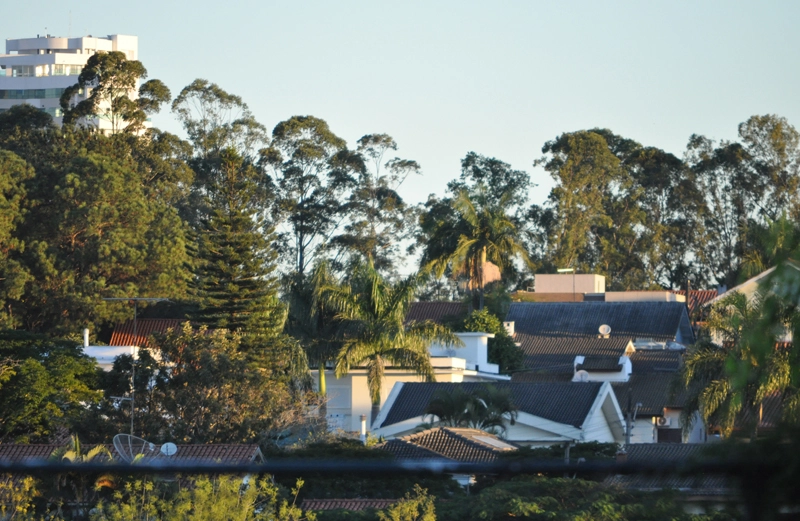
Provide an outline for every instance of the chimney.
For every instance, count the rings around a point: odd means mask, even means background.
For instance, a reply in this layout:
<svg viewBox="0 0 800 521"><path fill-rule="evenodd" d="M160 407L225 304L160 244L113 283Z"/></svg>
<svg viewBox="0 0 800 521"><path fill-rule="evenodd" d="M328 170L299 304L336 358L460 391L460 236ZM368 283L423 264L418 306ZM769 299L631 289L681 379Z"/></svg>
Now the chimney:
<svg viewBox="0 0 800 521"><path fill-rule="evenodd" d="M625 450L621 450L616 453L616 463L618 464L622 464L627 463L628 459L628 456L626 451Z"/></svg>
<svg viewBox="0 0 800 521"><path fill-rule="evenodd" d="M366 414L361 414L360 417L361 426L360 439L363 444L366 445Z"/></svg>
<svg viewBox="0 0 800 521"><path fill-rule="evenodd" d="M513 337L515 333L515 322L513 321L507 321L502 323L506 331L509 335L509 336Z"/></svg>
<svg viewBox="0 0 800 521"><path fill-rule="evenodd" d="M86 328L83 331L83 347L88 349L89 345L89 330L90 329Z"/></svg>

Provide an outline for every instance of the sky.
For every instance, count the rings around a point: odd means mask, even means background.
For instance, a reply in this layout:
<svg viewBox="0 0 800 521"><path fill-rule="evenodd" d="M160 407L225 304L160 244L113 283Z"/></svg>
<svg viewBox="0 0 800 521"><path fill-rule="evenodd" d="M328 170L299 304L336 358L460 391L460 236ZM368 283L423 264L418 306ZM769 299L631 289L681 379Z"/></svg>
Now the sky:
<svg viewBox="0 0 800 521"><path fill-rule="evenodd" d="M553 183L547 174L533 165L545 143L566 132L603 126L625 137L681 155L689 136L695 133L715 139L735 140L738 124L755 114L777 114L800 126L800 30L800 2L787 1L557 1L412 1L395 2L335 0L281 2L251 0L174 2L170 0L140 0L136 2L25 0L4 4L0 25L1 38L23 38L47 33L59 36L129 34L138 36L140 57L151 77L163 80L175 95L196 78L204 78L243 98L259 121L269 128L294 115L312 115L326 120L333 131L353 146L363 134L388 133L398 142L398 157L419 161L424 175L407 180L399 192L410 202L424 201L430 193L444 194L446 183L459 175L461 159L470 151L499 159L528 172L538 186L531 191L530 202L543 203ZM156 127L180 134L182 128L168 110L153 118Z"/></svg>

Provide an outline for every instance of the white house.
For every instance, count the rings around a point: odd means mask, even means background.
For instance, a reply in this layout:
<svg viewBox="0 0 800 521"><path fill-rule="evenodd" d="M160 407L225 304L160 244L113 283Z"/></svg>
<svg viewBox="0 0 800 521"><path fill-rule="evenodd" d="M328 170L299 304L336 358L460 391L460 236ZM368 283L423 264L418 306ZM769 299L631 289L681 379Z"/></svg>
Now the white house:
<svg viewBox="0 0 800 521"><path fill-rule="evenodd" d="M24 103L42 110L53 116L55 123L61 124L62 112L60 106L60 98L66 88L76 84L80 73L90 57L97 52L122 51L129 60L138 60L138 37L126 35L111 35L103 37L88 36L73 38L55 37L50 35L38 36L36 38L6 39L6 54L0 55L0 112L7 110L13 106ZM88 122L102 131L111 130L111 122L102 118L96 118ZM84 92L79 99L85 99L88 93Z"/></svg>
<svg viewBox="0 0 800 521"><path fill-rule="evenodd" d="M488 363L488 339L494 336L487 333L455 333L465 345L459 348L449 348L436 344L430 346L431 360L437 382L506 382L510 380L509 376L499 374L498 365ZM367 372L365 368L351 368L349 374L341 378L336 378L333 369L326 370L327 404L327 416L329 428L357 432L360 428L360 415L365 415L369 418L371 410L371 401L367 384ZM421 382L422 378L409 370L387 366L384 373L381 395L383 405L395 385L401 382ZM318 383L318 371L312 371Z"/></svg>
<svg viewBox="0 0 800 521"><path fill-rule="evenodd" d="M508 425L504 435L505 439L518 445L543 446L568 442L597 442L620 443L624 442L623 416L610 382L570 382L524 383L499 382L491 385L499 389L508 390L519 412L514 425ZM471 393L484 384L473 382L469 383L401 383L396 384L374 424L373 434L388 438L405 436L416 431L421 424L431 420L424 412L428 404L437 393L451 392L457 387Z"/></svg>

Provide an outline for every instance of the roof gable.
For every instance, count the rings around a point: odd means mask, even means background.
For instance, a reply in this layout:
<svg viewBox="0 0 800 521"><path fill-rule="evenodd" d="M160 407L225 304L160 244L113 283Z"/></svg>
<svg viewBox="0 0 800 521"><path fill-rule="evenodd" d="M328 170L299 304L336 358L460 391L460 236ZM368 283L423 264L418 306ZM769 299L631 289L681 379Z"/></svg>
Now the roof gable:
<svg viewBox="0 0 800 521"><path fill-rule="evenodd" d="M580 427L583 423L593 404L602 385L602 382L574 382L524 383L498 382L490 384L496 388L510 391L512 401L519 411L562 424ZM450 392L459 386L467 392L473 392L488 384L477 382L465 382L463 383L404 383L396 396L379 427L384 427L407 420L423 416L427 405L437 392Z"/></svg>
<svg viewBox="0 0 800 521"><path fill-rule="evenodd" d="M511 304L506 320L515 322L515 331L525 334L539 336L597 336L599 327L604 324L611 327L611 337L650 338L657 341L675 341L679 334L688 343L693 342L694 337L685 304L677 302L589 302L567 303L526 303L520 302Z"/></svg>

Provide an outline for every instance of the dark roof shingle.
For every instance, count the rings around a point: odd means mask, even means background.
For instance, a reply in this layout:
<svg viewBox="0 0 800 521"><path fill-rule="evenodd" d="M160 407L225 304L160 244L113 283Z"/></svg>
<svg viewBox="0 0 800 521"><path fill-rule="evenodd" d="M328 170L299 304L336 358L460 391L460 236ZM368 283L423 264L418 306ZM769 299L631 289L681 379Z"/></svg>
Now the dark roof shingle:
<svg viewBox="0 0 800 521"><path fill-rule="evenodd" d="M398 501L397 499L304 499L301 504L301 509L304 511L336 510L341 509L351 511L362 511L368 509L383 509L392 505Z"/></svg>
<svg viewBox="0 0 800 521"><path fill-rule="evenodd" d="M597 336L599 327L604 324L611 327L611 337L650 338L657 341L666 341L675 340L679 331L685 342L692 344L694 337L685 304L677 302L590 302L568 303L529 303L515 302L510 305L506 320L515 322L515 330L525 334L541 336Z"/></svg>
<svg viewBox="0 0 800 521"><path fill-rule="evenodd" d="M494 388L510 391L512 401L519 411L538 416L559 423L580 427L583 423L593 404L602 385L601 382L574 383L570 382L528 383L497 382L491 384ZM437 392L452 392L457 386L468 392L472 392L488 384L477 382L465 382L463 383L404 383L399 393L381 426L383 427L422 416L429 402Z"/></svg>
<svg viewBox="0 0 800 521"><path fill-rule="evenodd" d="M574 370L574 361L576 356L599 357L616 357L617 361L624 354L630 339L623 337L597 338L597 336L563 336L557 337L536 335L532 335L516 330L515 340L519 343L524 355L524 364L526 369L537 371L553 373L567 373L572 374Z"/></svg>
<svg viewBox="0 0 800 521"><path fill-rule="evenodd" d="M406 323L416 322L420 322L428 320L441 324L447 321L459 318L466 314L467 309L465 304L460 302L445 302L426 301L422 302L412 302L405 319Z"/></svg>

